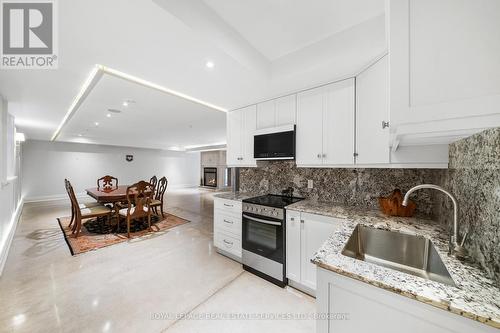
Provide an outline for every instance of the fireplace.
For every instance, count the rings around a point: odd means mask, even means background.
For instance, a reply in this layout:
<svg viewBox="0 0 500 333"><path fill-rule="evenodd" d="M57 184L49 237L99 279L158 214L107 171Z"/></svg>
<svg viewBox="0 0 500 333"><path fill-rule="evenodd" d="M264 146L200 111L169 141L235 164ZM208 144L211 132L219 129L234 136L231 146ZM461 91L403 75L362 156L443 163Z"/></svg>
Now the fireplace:
<svg viewBox="0 0 500 333"><path fill-rule="evenodd" d="M212 187L216 187L218 186L217 181L217 168L213 167L204 167L203 170L203 185L205 186Z"/></svg>

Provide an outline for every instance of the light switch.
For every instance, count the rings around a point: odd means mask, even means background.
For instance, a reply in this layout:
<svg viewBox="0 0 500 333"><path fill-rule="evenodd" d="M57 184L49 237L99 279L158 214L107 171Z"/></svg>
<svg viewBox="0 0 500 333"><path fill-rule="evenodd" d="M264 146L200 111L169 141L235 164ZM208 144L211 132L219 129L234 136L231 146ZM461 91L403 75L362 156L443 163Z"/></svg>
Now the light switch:
<svg viewBox="0 0 500 333"><path fill-rule="evenodd" d="M313 187L313 180L308 180L307 183L307 187L308 189L312 189Z"/></svg>

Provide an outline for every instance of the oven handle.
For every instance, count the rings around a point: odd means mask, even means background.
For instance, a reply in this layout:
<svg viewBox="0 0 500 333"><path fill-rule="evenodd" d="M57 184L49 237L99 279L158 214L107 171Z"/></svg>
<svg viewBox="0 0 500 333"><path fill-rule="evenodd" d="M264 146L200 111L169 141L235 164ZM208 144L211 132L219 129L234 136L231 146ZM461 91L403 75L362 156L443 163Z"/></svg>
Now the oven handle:
<svg viewBox="0 0 500 333"><path fill-rule="evenodd" d="M250 220L261 223L278 226L281 226L281 222L274 222L266 220L253 217L249 216L245 214L243 214L243 217Z"/></svg>

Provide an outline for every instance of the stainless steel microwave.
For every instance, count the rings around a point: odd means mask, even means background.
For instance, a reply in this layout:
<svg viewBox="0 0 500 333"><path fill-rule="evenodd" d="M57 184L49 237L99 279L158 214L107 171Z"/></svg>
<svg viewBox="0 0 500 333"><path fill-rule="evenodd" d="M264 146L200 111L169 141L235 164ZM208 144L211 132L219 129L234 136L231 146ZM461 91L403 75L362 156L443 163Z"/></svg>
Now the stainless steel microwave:
<svg viewBox="0 0 500 333"><path fill-rule="evenodd" d="M254 159L260 160L295 159L295 140L296 134L295 125L290 125L288 126L283 126L274 128L259 130L254 133Z"/></svg>

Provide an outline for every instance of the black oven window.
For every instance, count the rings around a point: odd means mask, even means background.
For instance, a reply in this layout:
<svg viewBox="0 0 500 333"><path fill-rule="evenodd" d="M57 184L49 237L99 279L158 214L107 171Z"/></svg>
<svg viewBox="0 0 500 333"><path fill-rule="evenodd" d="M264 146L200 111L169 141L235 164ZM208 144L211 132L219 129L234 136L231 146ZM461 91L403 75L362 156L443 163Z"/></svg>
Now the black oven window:
<svg viewBox="0 0 500 333"><path fill-rule="evenodd" d="M277 230L276 226L266 224L251 222L247 224L247 241L253 243L258 247L262 247L268 250L277 250Z"/></svg>

